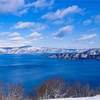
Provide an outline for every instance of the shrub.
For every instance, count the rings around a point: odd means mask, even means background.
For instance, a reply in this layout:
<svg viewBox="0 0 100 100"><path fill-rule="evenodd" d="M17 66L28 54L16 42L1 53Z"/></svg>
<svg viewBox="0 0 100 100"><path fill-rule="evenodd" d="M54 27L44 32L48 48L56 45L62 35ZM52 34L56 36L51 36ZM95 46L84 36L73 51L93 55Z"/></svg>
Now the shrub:
<svg viewBox="0 0 100 100"><path fill-rule="evenodd" d="M98 94L100 94L100 90L99 86L98 88L91 88L90 84L89 83L85 83L83 84L80 82L73 83L73 84L69 82L66 82L62 79L57 78L59 79L53 79L47 80L47 81L42 83L40 86L36 87L34 91L35 91L35 96L34 96L36 100L46 99L53 98L58 98L73 97L81 97L94 96Z"/></svg>
<svg viewBox="0 0 100 100"><path fill-rule="evenodd" d="M56 78L58 79L50 79L45 82L43 82L40 86L35 88L35 97L38 99L36 100L43 99L56 98L62 98L64 96L65 90L65 81L62 79Z"/></svg>
<svg viewBox="0 0 100 100"><path fill-rule="evenodd" d="M9 100L15 100L16 99L16 100L22 100L24 98L24 89L25 89L25 87L23 87L22 85L16 84L15 85L11 85L10 87L8 87L8 96L6 97L11 98ZM12 99L11 99L12 98Z"/></svg>
<svg viewBox="0 0 100 100"><path fill-rule="evenodd" d="M40 100L52 98L59 98L74 97L81 97L94 96L100 94L100 87L96 87L96 88L91 87L89 83L85 83L83 84L80 82L73 83L73 84L69 82L65 82L63 79L59 78L55 78L53 79L49 79L41 84L41 85L36 87L26 95L25 94L25 87L21 86L23 85L17 84L11 85L8 87L2 82L0 82L0 100Z"/></svg>

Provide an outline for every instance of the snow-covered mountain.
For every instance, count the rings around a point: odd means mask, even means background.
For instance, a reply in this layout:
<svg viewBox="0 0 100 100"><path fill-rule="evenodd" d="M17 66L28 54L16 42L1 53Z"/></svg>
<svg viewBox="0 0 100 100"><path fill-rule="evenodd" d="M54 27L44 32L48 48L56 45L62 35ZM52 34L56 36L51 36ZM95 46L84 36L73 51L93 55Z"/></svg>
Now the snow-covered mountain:
<svg viewBox="0 0 100 100"><path fill-rule="evenodd" d="M49 58L60 58L70 60L83 59L95 59L100 60L100 49L89 49L85 50L81 51L83 50L76 50L76 53L61 53L53 54L49 56L46 57Z"/></svg>
<svg viewBox="0 0 100 100"><path fill-rule="evenodd" d="M99 52L96 50L98 49L93 49L90 51L89 52L90 49L71 49L57 48L41 47L39 47L27 45L28 46L16 47L0 47L0 54L26 54L39 53L77 53L90 52L92 54ZM100 49L99 50L100 52Z"/></svg>
<svg viewBox="0 0 100 100"><path fill-rule="evenodd" d="M39 53L61 53L72 52L76 52L76 49L69 49L55 48L42 47L28 46L24 46L20 47L0 47L0 53L3 54L26 54Z"/></svg>

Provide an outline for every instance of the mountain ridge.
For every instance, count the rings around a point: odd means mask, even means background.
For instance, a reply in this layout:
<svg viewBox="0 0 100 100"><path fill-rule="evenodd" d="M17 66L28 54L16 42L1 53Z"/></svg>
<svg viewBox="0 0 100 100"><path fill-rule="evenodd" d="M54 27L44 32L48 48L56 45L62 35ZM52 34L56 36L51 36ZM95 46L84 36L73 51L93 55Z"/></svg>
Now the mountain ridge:
<svg viewBox="0 0 100 100"><path fill-rule="evenodd" d="M82 52L70 53L64 53L66 54L62 53L57 54L59 53L56 54L52 54L54 55L47 56L47 58L60 58L68 60L72 60L85 59L93 59L100 60L100 49L90 49Z"/></svg>
<svg viewBox="0 0 100 100"><path fill-rule="evenodd" d="M41 47L28 45L24 46L18 47L0 47L0 54L26 54L39 53L78 53L85 52L89 50L91 50L89 49L73 49L59 48L43 47ZM91 49L92 50L95 50L96 49L96 50L100 48L93 48L95 49Z"/></svg>

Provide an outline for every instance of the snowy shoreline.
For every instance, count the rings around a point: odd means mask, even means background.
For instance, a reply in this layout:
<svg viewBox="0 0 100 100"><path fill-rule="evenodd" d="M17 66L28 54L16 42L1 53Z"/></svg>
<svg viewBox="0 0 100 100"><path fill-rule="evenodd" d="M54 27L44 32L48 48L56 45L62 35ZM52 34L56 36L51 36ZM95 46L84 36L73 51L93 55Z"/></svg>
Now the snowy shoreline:
<svg viewBox="0 0 100 100"><path fill-rule="evenodd" d="M98 96L89 97L85 97L73 98L65 98L53 99L44 99L47 100L100 100L100 95L96 95Z"/></svg>

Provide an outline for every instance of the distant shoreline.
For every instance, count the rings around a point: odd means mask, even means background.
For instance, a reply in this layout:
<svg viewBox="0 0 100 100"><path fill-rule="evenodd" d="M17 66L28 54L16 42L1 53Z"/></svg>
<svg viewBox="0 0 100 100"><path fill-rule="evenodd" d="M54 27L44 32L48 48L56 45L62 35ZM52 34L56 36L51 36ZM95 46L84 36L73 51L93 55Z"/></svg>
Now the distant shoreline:
<svg viewBox="0 0 100 100"><path fill-rule="evenodd" d="M59 55L59 53L48 56L46 57L49 58L59 58L69 60L81 60L85 59L96 60L100 60L100 49L91 49L86 51L79 53L81 52L77 53L78 52L74 53L67 53L63 54L65 53L60 53Z"/></svg>

